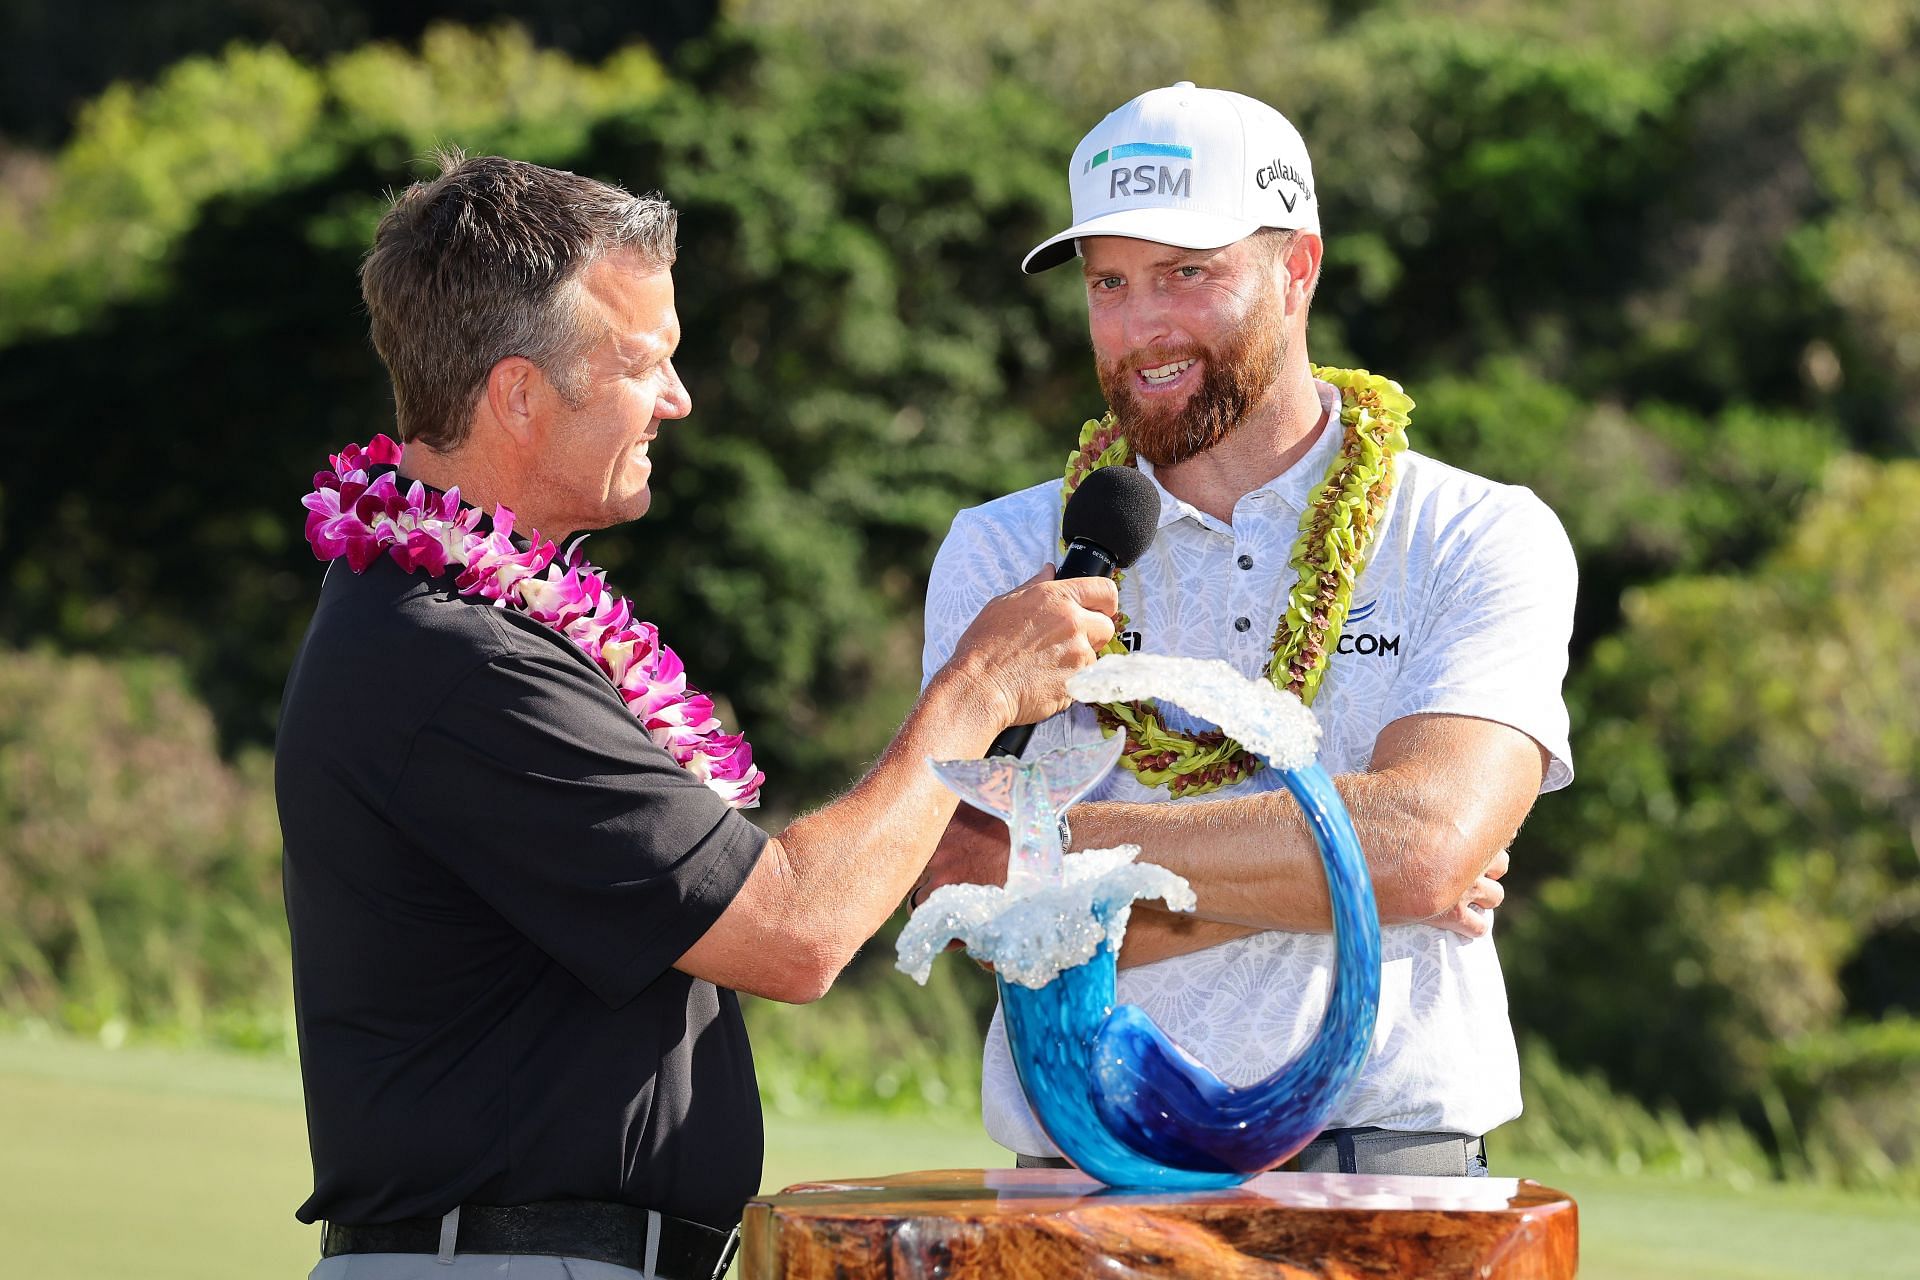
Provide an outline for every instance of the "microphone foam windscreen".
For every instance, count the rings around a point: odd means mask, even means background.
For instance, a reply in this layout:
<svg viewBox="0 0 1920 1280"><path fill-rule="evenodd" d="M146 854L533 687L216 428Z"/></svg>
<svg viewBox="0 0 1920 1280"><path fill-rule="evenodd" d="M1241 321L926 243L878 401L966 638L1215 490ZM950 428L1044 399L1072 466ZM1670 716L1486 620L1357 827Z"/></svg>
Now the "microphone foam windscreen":
<svg viewBox="0 0 1920 1280"><path fill-rule="evenodd" d="M1081 538L1109 552L1121 569L1130 566L1148 549L1157 531L1160 503L1157 489L1145 474L1130 466L1114 465L1097 469L1083 479L1067 501L1062 518L1062 538L1067 544Z"/></svg>

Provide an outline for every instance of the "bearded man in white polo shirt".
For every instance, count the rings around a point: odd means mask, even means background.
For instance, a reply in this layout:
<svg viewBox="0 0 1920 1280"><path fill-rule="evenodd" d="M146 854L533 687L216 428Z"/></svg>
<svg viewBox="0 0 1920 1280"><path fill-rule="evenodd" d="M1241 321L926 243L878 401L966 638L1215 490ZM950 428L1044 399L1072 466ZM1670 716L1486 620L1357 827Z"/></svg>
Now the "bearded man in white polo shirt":
<svg viewBox="0 0 1920 1280"><path fill-rule="evenodd" d="M1112 417L1086 429L1067 475L959 514L935 562L926 606L926 671L936 671L982 604L1058 558L1062 493L1093 465L1136 464L1161 493L1157 540L1121 582L1122 644L1137 651L1222 659L1306 696L1323 730L1321 756L1352 813L1372 871L1383 925L1381 1010L1366 1067L1321 1139L1296 1158L1300 1169L1373 1173L1476 1174L1485 1172L1483 1134L1520 1113L1518 1065L1491 928L1509 843L1537 795L1572 780L1562 693L1577 574L1558 519L1530 491L1472 476L1405 447L1418 412L1397 386L1361 371L1317 369L1307 359L1307 318L1322 260L1318 198L1304 141L1278 111L1242 95L1182 83L1131 100L1083 138L1069 165L1074 224L1027 255L1027 273L1081 259L1094 353ZM1312 835L1275 776L1168 707L1073 708L1038 726L1027 753L1126 731L1127 764L1070 815L1074 848L1131 843L1192 882L1199 908L1188 918L1136 907L1120 963L1119 993L1230 1083L1255 1081L1280 1067L1314 1036L1335 962L1326 884ZM1023 1100L997 1013L986 1044L983 1114L990 1134L1030 1166L1059 1158ZM1006 829L963 808L916 897L942 883L1004 879Z"/></svg>

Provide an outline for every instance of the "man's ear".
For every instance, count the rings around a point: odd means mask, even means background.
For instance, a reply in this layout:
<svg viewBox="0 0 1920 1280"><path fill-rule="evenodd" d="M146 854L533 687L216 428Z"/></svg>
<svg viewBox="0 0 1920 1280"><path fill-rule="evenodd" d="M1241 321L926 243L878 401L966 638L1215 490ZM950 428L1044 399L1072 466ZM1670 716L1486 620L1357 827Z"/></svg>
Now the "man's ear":
<svg viewBox="0 0 1920 1280"><path fill-rule="evenodd" d="M1296 235L1284 258L1285 288L1289 306L1304 309L1317 286L1323 255L1323 241L1317 234L1303 231Z"/></svg>
<svg viewBox="0 0 1920 1280"><path fill-rule="evenodd" d="M483 400L486 411L493 424L521 446L533 446L537 432L536 408L542 380L538 367L524 356L515 355L506 357L497 362L488 373Z"/></svg>

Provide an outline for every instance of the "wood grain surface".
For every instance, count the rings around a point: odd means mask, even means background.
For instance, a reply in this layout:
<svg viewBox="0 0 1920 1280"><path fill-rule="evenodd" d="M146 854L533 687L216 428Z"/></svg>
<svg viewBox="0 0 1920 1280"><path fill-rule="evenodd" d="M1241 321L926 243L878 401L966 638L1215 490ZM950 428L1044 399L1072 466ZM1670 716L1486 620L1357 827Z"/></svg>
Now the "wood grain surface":
<svg viewBox="0 0 1920 1280"><path fill-rule="evenodd" d="M1081 1275L1121 1280L1173 1277L1216 1277L1222 1280L1570 1280L1577 1266L1577 1209L1571 1198L1527 1180L1270 1173L1234 1189L1193 1193L1140 1192L1107 1188L1072 1170L970 1170L921 1171L866 1180L801 1184L749 1203L744 1217L741 1280L1050 1280Z"/></svg>

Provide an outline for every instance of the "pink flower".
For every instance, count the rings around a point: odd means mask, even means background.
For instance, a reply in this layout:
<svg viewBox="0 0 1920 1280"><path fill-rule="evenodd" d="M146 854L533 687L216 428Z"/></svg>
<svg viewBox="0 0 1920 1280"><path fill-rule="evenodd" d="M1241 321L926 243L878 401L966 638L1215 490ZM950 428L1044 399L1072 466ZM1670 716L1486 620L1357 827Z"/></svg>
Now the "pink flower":
<svg viewBox="0 0 1920 1280"><path fill-rule="evenodd" d="M416 527L406 531L403 540L390 544L389 555L405 571L425 570L429 575L438 576L448 568L452 552L446 541L430 528Z"/></svg>
<svg viewBox="0 0 1920 1280"><path fill-rule="evenodd" d="M627 674L637 664L644 664L650 657L658 642L658 631L650 624L642 622L636 625L624 627L609 633L601 639L599 663L617 688L624 693Z"/></svg>
<svg viewBox="0 0 1920 1280"><path fill-rule="evenodd" d="M382 547L374 533L355 511L342 509L339 492L321 488L301 499L310 512L306 522L306 535L318 559L329 561L345 557L354 573L361 573L379 557Z"/></svg>
<svg viewBox="0 0 1920 1280"><path fill-rule="evenodd" d="M445 572L449 565L464 563L466 541L479 517L478 510L460 515L457 492L432 497L424 485L416 481L410 488L399 510L381 530L392 529L394 538L389 553L400 567L409 572L422 569L435 576Z"/></svg>
<svg viewBox="0 0 1920 1280"><path fill-rule="evenodd" d="M684 668L673 651L658 642L657 630L646 624L640 624L651 633L652 641L643 652L636 650L633 658L618 685L634 714L643 719L653 711L685 693L686 687Z"/></svg>
<svg viewBox="0 0 1920 1280"><path fill-rule="evenodd" d="M361 521L347 514L309 527L309 538L319 559L330 560L345 557L354 573L362 573L378 559L383 549L381 543Z"/></svg>
<svg viewBox="0 0 1920 1280"><path fill-rule="evenodd" d="M365 449L355 444L349 444L330 458L335 472L343 475L350 471L364 472L372 466L381 465L397 466L402 456L402 446L384 434L376 434Z"/></svg>
<svg viewBox="0 0 1920 1280"><path fill-rule="evenodd" d="M714 715L711 700L700 694L694 693L684 697L662 701L641 717L653 741L671 754L679 764L689 766L706 737L717 732L720 726Z"/></svg>
<svg viewBox="0 0 1920 1280"><path fill-rule="evenodd" d="M631 606L626 600L605 589L604 579L600 579L601 588L598 600L592 611L575 618L562 628L564 634L602 665L617 686L621 680L604 657L603 650L606 643L619 637L628 627L631 620Z"/></svg>
<svg viewBox="0 0 1920 1280"><path fill-rule="evenodd" d="M734 808L756 807L765 775L753 766L751 750L743 735L713 734L704 739L698 750L699 763L686 766Z"/></svg>
<svg viewBox="0 0 1920 1280"><path fill-rule="evenodd" d="M597 573L574 566L561 573L556 563L548 569L545 577L525 579L518 584L520 598L529 616L563 631L574 621L591 613L599 601L604 584Z"/></svg>
<svg viewBox="0 0 1920 1280"><path fill-rule="evenodd" d="M655 684L680 689L685 689L685 666L674 651L663 644L657 644L647 662L645 672L648 679Z"/></svg>
<svg viewBox="0 0 1920 1280"><path fill-rule="evenodd" d="M636 666L629 669L628 677L619 688L630 712L644 723L651 725L656 718L666 713L668 708L682 699L686 693L684 680L648 680L644 668Z"/></svg>
<svg viewBox="0 0 1920 1280"><path fill-rule="evenodd" d="M399 492L396 473L387 471L372 480L357 497L351 500L351 508L359 518L371 528L377 528L382 520L393 520L406 506ZM349 506L343 493L343 507Z"/></svg>
<svg viewBox="0 0 1920 1280"><path fill-rule="evenodd" d="M501 607L509 607L508 593L523 581L545 570L555 557L554 545L533 535L534 545L521 552L510 540L515 517L509 508L500 505L495 512L492 533L483 536L475 534L468 540L465 567L456 581L456 589L462 594L477 595L493 601Z"/></svg>

